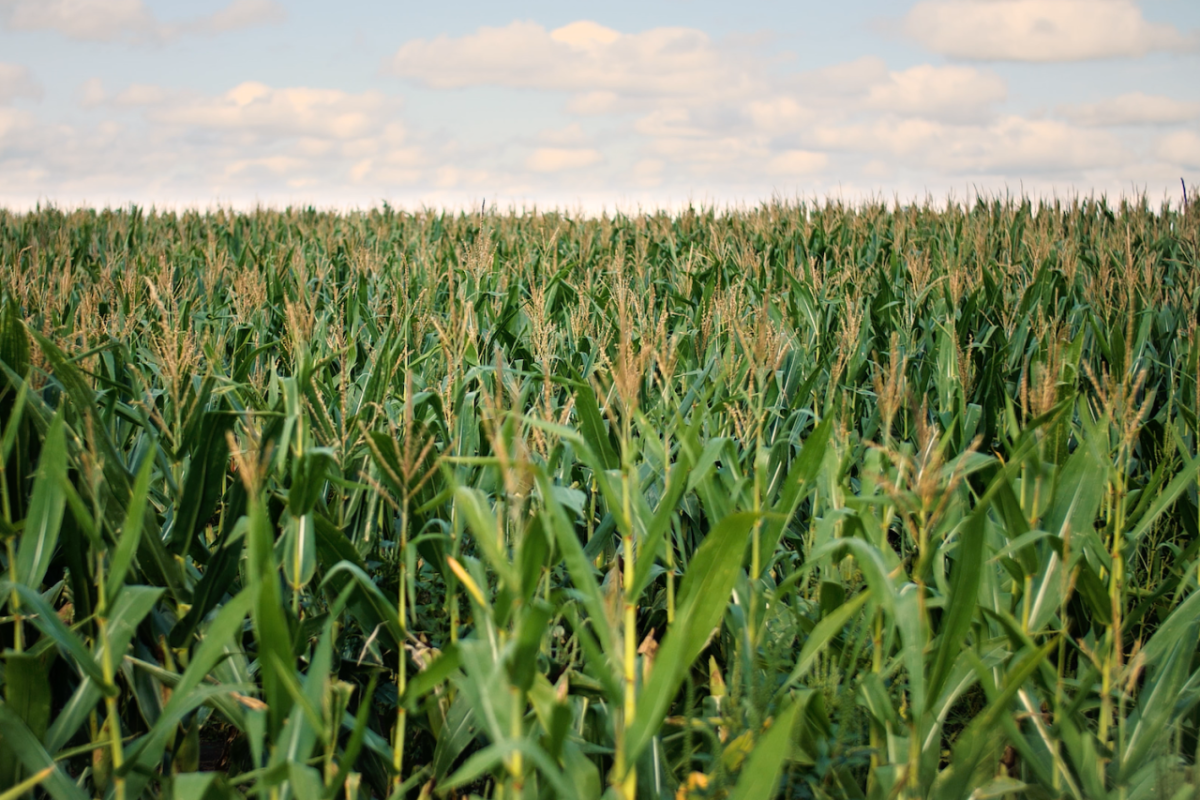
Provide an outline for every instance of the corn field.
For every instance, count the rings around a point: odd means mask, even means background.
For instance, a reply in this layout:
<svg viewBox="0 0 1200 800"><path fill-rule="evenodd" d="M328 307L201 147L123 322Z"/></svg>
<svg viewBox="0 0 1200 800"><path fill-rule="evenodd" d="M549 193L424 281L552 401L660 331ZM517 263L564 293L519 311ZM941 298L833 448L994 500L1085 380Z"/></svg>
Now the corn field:
<svg viewBox="0 0 1200 800"><path fill-rule="evenodd" d="M315 212L0 211L0 603L0 799L289 798L736 798L1072 798L1200 798L1200 380L1200 197L1178 207L1090 199L1051 203L998 199L938 207L775 203L751 209L576 218L564 213Z"/></svg>

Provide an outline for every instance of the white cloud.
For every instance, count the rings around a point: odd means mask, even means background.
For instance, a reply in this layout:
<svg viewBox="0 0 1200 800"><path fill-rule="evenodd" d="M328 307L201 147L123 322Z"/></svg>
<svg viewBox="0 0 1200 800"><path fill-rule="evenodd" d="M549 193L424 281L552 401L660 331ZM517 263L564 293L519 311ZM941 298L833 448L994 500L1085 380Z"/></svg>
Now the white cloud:
<svg viewBox="0 0 1200 800"><path fill-rule="evenodd" d="M759 197L800 185L807 192L905 191L912 187L1078 186L1113 191L1193 168L1200 159L1199 132L1106 126L1179 123L1198 118L1195 105L1152 95L1124 95L1097 103L1060 106L1051 120L1012 112L1005 80L977 64L906 64L900 70L873 56L799 73L763 51L679 27L627 33L585 21L550 30L530 22L477 30L469 35L408 42L393 53L386 71L436 90L491 86L522 91L520 115L497 110L496 93L471 92L470 99L482 98L471 133L457 141L453 125L424 113L419 123L403 119L401 99L392 93L244 83L209 92L145 83L117 86L94 77L76 87L76 100L92 112L56 122L1 103L19 82L0 67L0 203L45 196L94 200L231 198L283 202L295 197L322 203L412 200L429 203L529 199L541 206L588 196L608 198ZM189 31L208 33L268 20L271 4L242 0ZM132 11L109 38L154 40L159 22L135 35ZM0 21L9 12L25 1L0 0ZM464 94L441 99L443 103L463 102ZM502 126L488 115L509 113Z"/></svg>
<svg viewBox="0 0 1200 800"><path fill-rule="evenodd" d="M1005 118L980 131L981 137L976 141L968 131L948 144L947 165L962 171L976 170L1007 173L1011 175L1079 172L1090 169L1116 167L1131 160L1131 152L1118 138L1102 131L1087 131L1053 120L1030 119L1014 116Z"/></svg>
<svg viewBox="0 0 1200 800"><path fill-rule="evenodd" d="M584 144L588 138L580 123L572 123L562 128L543 130L538 137L541 142L550 145L567 146Z"/></svg>
<svg viewBox="0 0 1200 800"><path fill-rule="evenodd" d="M810 137L812 146L825 150L855 152L877 157L884 155L904 160L904 166L942 175L983 173L1012 175L1061 174L1100 168L1114 168L1129 161L1130 153L1117 137L1107 132L1077 128L1061 121L1028 119L1010 115L987 125L960 126L919 119L897 120L880 120L870 123L822 126L813 130Z"/></svg>
<svg viewBox="0 0 1200 800"><path fill-rule="evenodd" d="M17 143L11 137L19 133L26 133L36 128L36 121L33 115L24 110L0 106L0 155Z"/></svg>
<svg viewBox="0 0 1200 800"><path fill-rule="evenodd" d="M108 98L102 79L98 77L92 77L81 84L77 87L75 95L81 107L90 109L98 107L104 104Z"/></svg>
<svg viewBox="0 0 1200 800"><path fill-rule="evenodd" d="M398 113L398 101L374 91L355 94L335 90L298 87L276 88L257 82L245 82L219 96L195 96L168 92L160 87L136 85L117 95L114 102L129 106L145 106L147 117L153 121L193 130L213 129L258 135L275 139L291 139L308 136L339 140L350 140L377 133Z"/></svg>
<svg viewBox="0 0 1200 800"><path fill-rule="evenodd" d="M656 187L662 184L664 171L666 164L660 159L641 159L633 166L632 175L635 184L641 187Z"/></svg>
<svg viewBox="0 0 1200 800"><path fill-rule="evenodd" d="M746 108L746 113L754 128L766 134L775 134L794 131L817 118L817 112L803 105L792 96L778 96L765 99L750 101Z"/></svg>
<svg viewBox="0 0 1200 800"><path fill-rule="evenodd" d="M889 72L885 60L874 56L866 56L847 62L840 62L798 75L796 81L807 92L834 98L861 94L880 82L886 80Z"/></svg>
<svg viewBox="0 0 1200 800"><path fill-rule="evenodd" d="M66 202L210 202L217 198L289 203L294 198L323 203L380 200L414 185L429 187L447 175L439 170L453 162L451 142L428 135L410 135L399 118L399 100L373 92L352 93L301 87L273 87L248 82L214 96L138 84L111 94L98 82L85 82L79 94L91 95L107 118L95 123L49 123L17 109L0 107L0 203L27 204L46 197ZM461 187L479 175L466 164L455 180Z"/></svg>
<svg viewBox="0 0 1200 800"><path fill-rule="evenodd" d="M154 38L159 24L141 0L5 0L0 6L6 18L6 27L11 30L20 31L53 30L71 39L82 41L112 41L122 39L141 39Z"/></svg>
<svg viewBox="0 0 1200 800"><path fill-rule="evenodd" d="M132 84L115 95L111 100L115 105L125 107L134 107L153 106L161 104L168 100L171 94L166 88L160 86L148 84Z"/></svg>
<svg viewBox="0 0 1200 800"><path fill-rule="evenodd" d="M232 0L229 5L208 16L198 18L186 25L188 32L215 34L248 28L281 23L286 19L286 12L282 5L274 0Z"/></svg>
<svg viewBox="0 0 1200 800"><path fill-rule="evenodd" d="M680 170L685 176L704 179L709 182L759 180L764 179L764 169L771 157L772 152L765 138L751 133L722 133L718 130L707 136L664 136L649 143L646 150Z"/></svg>
<svg viewBox="0 0 1200 800"><path fill-rule="evenodd" d="M713 127L697 123L692 112L688 108L677 106L666 106L651 112L636 121L634 128L638 133L651 137L660 137L698 139L709 138L713 132Z"/></svg>
<svg viewBox="0 0 1200 800"><path fill-rule="evenodd" d="M40 85L33 77L27 68L23 66L9 63L0 62L0 104L7 104L19 97L35 99L40 99L42 95L42 89Z"/></svg>
<svg viewBox="0 0 1200 800"><path fill-rule="evenodd" d="M442 89L481 85L576 92L582 95L575 100L577 110L604 113L612 108L617 97L654 98L669 96L712 96L748 90L760 81L749 69L753 62L739 63L702 31L682 27L660 28L627 35L584 19L550 31L535 22L518 21L501 28L483 27L471 35L454 38L443 35L431 40L413 40L401 46L386 65L394 75Z"/></svg>
<svg viewBox="0 0 1200 800"><path fill-rule="evenodd" d="M1193 50L1199 43L1196 34L1184 35L1175 26L1147 21L1134 0L920 0L905 16L902 26L905 33L930 50L950 57L971 60L1051 62L1142 56L1152 52Z"/></svg>
<svg viewBox="0 0 1200 800"><path fill-rule="evenodd" d="M615 92L606 90L586 92L574 95L567 105L567 110L571 113L586 116L597 116L615 113L621 111L621 96Z"/></svg>
<svg viewBox="0 0 1200 800"><path fill-rule="evenodd" d="M1158 141L1156 149L1158 156L1171 163L1185 166L1191 169L1200 169L1200 133L1193 131L1178 131L1164 136Z"/></svg>
<svg viewBox="0 0 1200 800"><path fill-rule="evenodd" d="M904 71L889 73L886 79L872 85L868 90L866 103L869 107L905 115L955 121L966 121L984 117L992 105L1006 100L1007 88L1003 79L993 73L980 71L970 67L920 65Z"/></svg>
<svg viewBox="0 0 1200 800"><path fill-rule="evenodd" d="M149 9L143 0L0 0L0 15L9 31L54 31L72 40L102 42L163 42L184 34L214 34L250 27L281 22L286 15L282 5L275 0L233 0L226 6L211 14L193 18L180 23L169 23L159 20Z"/></svg>
<svg viewBox="0 0 1200 800"><path fill-rule="evenodd" d="M526 167L534 172L543 173L548 173L579 169L599 163L603 157L599 151L591 148L544 147L536 149L525 161Z"/></svg>
<svg viewBox="0 0 1200 800"><path fill-rule="evenodd" d="M1059 113L1075 124L1092 127L1102 127L1126 125L1161 125L1185 122L1200 118L1200 103L1180 101L1170 97L1135 92L1120 95L1093 103L1064 105L1059 108Z"/></svg>
<svg viewBox="0 0 1200 800"><path fill-rule="evenodd" d="M818 173L824 169L828 163L828 158L827 154L800 150L790 150L782 153L772 159L769 164L770 173L789 175L810 175Z"/></svg>

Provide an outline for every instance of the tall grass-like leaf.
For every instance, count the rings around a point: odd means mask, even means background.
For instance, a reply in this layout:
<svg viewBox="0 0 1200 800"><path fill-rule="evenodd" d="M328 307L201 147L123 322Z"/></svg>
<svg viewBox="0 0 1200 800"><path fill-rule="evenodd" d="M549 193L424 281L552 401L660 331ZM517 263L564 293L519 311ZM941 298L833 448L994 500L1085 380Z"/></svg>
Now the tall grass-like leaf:
<svg viewBox="0 0 1200 800"><path fill-rule="evenodd" d="M232 428L235 418L229 414L209 411L204 414L185 477L178 515L167 546L173 553L182 554L190 551L193 537L202 531L206 520L212 515L221 499L223 482L229 459L229 453L226 432Z"/></svg>
<svg viewBox="0 0 1200 800"><path fill-rule="evenodd" d="M1151 682L1139 698L1137 720L1128 736L1125 752L1121 754L1121 766L1118 781L1128 781L1145 763L1146 759L1152 755L1152 748L1161 747L1161 740L1168 727L1186 708L1179 707L1183 687L1187 684L1197 646L1197 633L1200 629L1200 621L1193 621L1186 634L1178 640L1167 657L1156 670Z"/></svg>
<svg viewBox="0 0 1200 800"><path fill-rule="evenodd" d="M653 515L645 526L645 534L638 548L638 559L636 563L633 596L639 597L650 579L651 571L655 564L654 555L670 527L671 519L686 488L688 474L691 468L691 453L689 448L680 448L679 460L672 465L664 478L666 489Z"/></svg>
<svg viewBox="0 0 1200 800"><path fill-rule="evenodd" d="M1047 657L1057 646L1057 640L1052 640L1039 649L1024 653L1005 677L1004 686L989 698L989 703L982 713L978 714L960 736L953 749L951 770L941 774L932 794L939 800L966 800L973 790L970 784L970 779L981 756L989 733L1000 717L1010 714L1010 707L1017 693ZM976 669L985 685L990 685L991 681L981 663L977 662Z"/></svg>
<svg viewBox="0 0 1200 800"><path fill-rule="evenodd" d="M27 653L19 653L9 650L4 655L4 693L6 706L24 722L32 735L40 741L44 737L51 713L51 690L47 679L48 655L39 656ZM19 778L18 759L5 739L0 739L0 785L7 786L15 784Z"/></svg>
<svg viewBox="0 0 1200 800"><path fill-rule="evenodd" d="M14 297L9 295L4 298L3 307L0 311L0 362L4 363L18 376L24 376L30 365L30 346L20 310ZM0 379L0 386L8 386L9 382L6 376Z"/></svg>
<svg viewBox="0 0 1200 800"><path fill-rule="evenodd" d="M1139 543L1165 511L1170 508L1189 487L1195 482L1200 471L1200 456L1189 458L1185 457L1185 464L1156 498L1153 503L1138 520L1134 528L1129 534L1126 546L1131 555Z"/></svg>
<svg viewBox="0 0 1200 800"><path fill-rule="evenodd" d="M139 470L134 486L124 523L109 565L106 594L110 602L117 597L124 586L124 580L136 552L141 536L148 499L149 487L154 465L152 458L147 457Z"/></svg>
<svg viewBox="0 0 1200 800"><path fill-rule="evenodd" d="M805 639L794 666L784 682L781 691L797 684L805 677L819 657L824 654L831 640L842 633L844 628L853 619L872 596L872 590L868 589L859 593L849 600L843 603L818 622Z"/></svg>
<svg viewBox="0 0 1200 800"><path fill-rule="evenodd" d="M547 782L554 796L568 799L577 797L575 789L566 779L561 770L535 742L522 740L508 740L492 744L468 758L461 768L439 786L447 791L471 783L499 764L506 755L517 752L530 759Z"/></svg>
<svg viewBox="0 0 1200 800"><path fill-rule="evenodd" d="M1068 531L1090 531L1106 488L1107 465L1095 450L1094 437L1085 437L1085 442L1068 458L1057 483L1050 507L1047 512L1044 524L1048 530L1057 532L1060 537ZM1043 570L1034 586L1034 600L1030 615L1030 630L1041 630L1059 609L1063 585L1061 574L1063 568L1056 555L1051 555L1051 566Z"/></svg>
<svg viewBox="0 0 1200 800"><path fill-rule="evenodd" d="M576 405L579 415L581 433L599 459L605 470L619 469L620 462L603 419L594 390L588 380L580 378L575 388Z"/></svg>
<svg viewBox="0 0 1200 800"><path fill-rule="evenodd" d="M797 718L804 711L809 695L792 703L774 719L770 728L755 745L744 767L732 794L730 800L769 800L776 796L777 784L792 743L792 737Z"/></svg>
<svg viewBox="0 0 1200 800"><path fill-rule="evenodd" d="M158 720L150 730L133 744L126 754L126 760L121 772L129 777L128 784L132 791L139 791L149 778L149 773L161 760L167 737L172 733L184 714L207 700L237 691L246 692L248 687L236 686L201 686L205 679L219 661L226 657L225 648L228 642L240 639L247 614L251 613L258 599L254 590L248 587L223 606L206 629L204 636L176 685Z"/></svg>
<svg viewBox="0 0 1200 800"><path fill-rule="evenodd" d="M91 428L95 446L100 455L104 478L114 501L106 505L112 524L121 524L132 491L129 473L105 426L95 423ZM86 381L76 366L53 342L35 331L31 331L31 335L39 346L74 406L81 414L93 413L93 395ZM170 556L159 535L143 536L139 542L141 567L153 577L155 583L167 586L177 600L186 602L190 598L178 565Z"/></svg>
<svg viewBox="0 0 1200 800"><path fill-rule="evenodd" d="M26 613L33 611L30 621L44 634L51 639L63 654L68 656L107 694L117 694L119 690L106 682L99 665L94 662L90 653L83 642L64 624L56 612L39 593L24 585L11 583L5 580L0 580L0 596L14 591L19 594L21 604Z"/></svg>
<svg viewBox="0 0 1200 800"><path fill-rule="evenodd" d="M675 623L669 627L660 647L656 667L637 702L635 721L627 732L626 746L629 760L634 761L649 743L660 724L692 664L700 654L724 615L728 600L741 572L746 538L759 516L748 511L726 517L711 530L692 558L680 588Z"/></svg>
<svg viewBox="0 0 1200 800"><path fill-rule="evenodd" d="M283 567L285 579L293 591L300 591L312 579L316 568L315 517L310 513L299 517L293 516L289 517L285 525L283 555Z"/></svg>
<svg viewBox="0 0 1200 800"><path fill-rule="evenodd" d="M984 559L985 517L987 506L981 504L968 517L960 533L947 609L943 618L928 687L931 697L940 696L975 616Z"/></svg>
<svg viewBox="0 0 1200 800"><path fill-rule="evenodd" d="M501 533L500 525L482 492L468 487L457 487L455 491L455 504L465 518L474 536L475 541L487 559L489 565L502 579L507 586L514 589L519 586L519 581L507 553L502 551L502 544L498 539Z"/></svg>
<svg viewBox="0 0 1200 800"><path fill-rule="evenodd" d="M42 788L55 800L87 800L87 794L80 789L57 764L39 740L29 729L23 720L6 704L0 703L0 732L8 746L30 773L38 773L46 769L54 770L41 783Z"/></svg>
<svg viewBox="0 0 1200 800"><path fill-rule="evenodd" d="M111 649L115 660L125 657L137 628L150 613L163 593L163 589L141 586L127 586L108 610L108 645ZM55 716L43 740L50 752L58 752L75 734L84 723L103 695L102 684L89 672L65 705ZM102 676L100 665L103 652L95 652L90 656L95 665L96 673Z"/></svg>
<svg viewBox="0 0 1200 800"><path fill-rule="evenodd" d="M56 415L44 440L29 507L29 511L17 554L17 579L32 588L40 587L58 542L66 499L60 486L66 475L67 459L64 421L61 415Z"/></svg>
<svg viewBox="0 0 1200 800"><path fill-rule="evenodd" d="M340 573L347 573L358 585L361 595L366 598L365 607L371 613L362 622L373 631L377 630L389 637L393 643L403 642L404 634L396 608L388 598L384 596L379 588L361 566L347 561L341 561L327 572L323 583L335 588L346 585L336 579L341 577Z"/></svg>
<svg viewBox="0 0 1200 800"><path fill-rule="evenodd" d="M572 525L555 496L549 478L542 469L538 469L535 473L538 486L547 511L546 520L564 557L568 571L576 588L581 593L592 626L596 633L605 652L613 652L615 637L608 624L603 596L595 579L594 568L586 556Z"/></svg>
<svg viewBox="0 0 1200 800"><path fill-rule="evenodd" d="M768 554L774 551L785 528L807 493L813 489L814 481L824 460L829 441L832 419L827 419L820 422L809 435L787 474L773 509L773 515L764 520L760 535L761 553Z"/></svg>
<svg viewBox="0 0 1200 800"><path fill-rule="evenodd" d="M262 685L269 711L269 731L272 738L277 737L293 701L281 682L285 679L279 674L280 668L293 662L289 628L284 612L277 565L274 556L272 526L262 502L258 497L251 496L249 506L249 526L247 530L248 576L248 590L255 596L251 616L257 643Z"/></svg>

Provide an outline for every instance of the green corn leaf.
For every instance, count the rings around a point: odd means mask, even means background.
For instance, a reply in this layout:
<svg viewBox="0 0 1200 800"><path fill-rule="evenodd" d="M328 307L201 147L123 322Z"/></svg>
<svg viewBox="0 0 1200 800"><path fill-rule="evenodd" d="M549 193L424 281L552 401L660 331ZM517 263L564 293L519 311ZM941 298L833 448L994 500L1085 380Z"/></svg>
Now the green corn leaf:
<svg viewBox="0 0 1200 800"><path fill-rule="evenodd" d="M1200 621L1193 620L1185 635L1178 639L1165 660L1156 668L1151 685L1144 688L1139 697L1137 721L1128 735L1125 751L1121 755L1118 782L1126 782L1139 770L1152 755L1152 748L1163 747L1161 740L1169 725L1175 721L1180 710L1177 706L1183 687L1187 684L1196 647Z"/></svg>
<svg viewBox="0 0 1200 800"><path fill-rule="evenodd" d="M683 680L685 673L700 654L724 615L731 593L742 571L742 557L747 537L759 516L748 511L726 517L711 530L692 558L684 577L677 600L676 620L664 636L651 677L637 701L635 720L628 728L626 736L627 757L633 762L649 743L661 723Z"/></svg>
<svg viewBox="0 0 1200 800"><path fill-rule="evenodd" d="M984 562L985 518L987 506L980 504L968 517L960 531L958 548L955 553L951 590L940 631L928 686L930 696L939 697L958 657L975 615Z"/></svg>
<svg viewBox="0 0 1200 800"><path fill-rule="evenodd" d="M277 736L291 706L291 698L283 686L279 665L293 663L289 629L285 615L277 565L274 558L272 525L262 502L253 496L249 500L249 526L247 530L248 576L248 588L256 598L250 615L259 649L259 658L263 690L270 712L268 718L271 738Z"/></svg>
<svg viewBox="0 0 1200 800"><path fill-rule="evenodd" d="M809 435L786 476L772 510L773 514L765 519L760 529L760 550L764 555L774 552L785 529L799 505L814 486L814 482L824 460L830 435L832 419L827 419L820 422Z"/></svg>
<svg viewBox="0 0 1200 800"><path fill-rule="evenodd" d="M449 774L454 765L478 735L478 725L474 708L465 693L460 693L451 704L445 715L443 725L435 747L432 762L433 776L441 785Z"/></svg>
<svg viewBox="0 0 1200 800"><path fill-rule="evenodd" d="M24 585L15 585L6 580L0 580L0 596L13 592L19 593L23 613L31 614L30 621L45 635L50 638L63 654L69 656L105 693L115 697L119 692L115 687L105 682L101 669L81 640L62 622L57 613L46 601L40 593Z"/></svg>
<svg viewBox="0 0 1200 800"><path fill-rule="evenodd" d="M204 413L185 476L177 518L167 545L172 553L181 555L190 551L192 538L202 532L207 521L215 511L222 497L222 485L228 468L229 454L227 432L232 429L235 418L232 414L211 411Z"/></svg>
<svg viewBox="0 0 1200 800"><path fill-rule="evenodd" d="M368 732L368 719L372 704L377 683L378 673L373 673L353 719L350 736L338 760L338 769L335 778L327 784L324 794L325 800L331 800L341 789L358 759Z"/></svg>
<svg viewBox="0 0 1200 800"><path fill-rule="evenodd" d="M553 608L543 602L535 602L526 608L522 614L505 663L509 679L520 691L527 692L530 688L537 672L537 654L542 642L547 623L553 615Z"/></svg>
<svg viewBox="0 0 1200 800"><path fill-rule="evenodd" d="M827 543L812 550L809 556L809 562L816 562L828 555L836 553L844 549L854 556L872 592L873 597L889 615L894 615L896 608L896 591L887 567L879 550L866 541L855 538L841 538Z"/></svg>
<svg viewBox="0 0 1200 800"><path fill-rule="evenodd" d="M595 578L594 567L586 557L573 526L558 502L548 477L542 469L536 468L535 474L541 497L546 509L545 520L564 556L567 568L575 587L581 594L592 626L605 652L613 652L615 637L608 624L604 599Z"/></svg>
<svg viewBox="0 0 1200 800"><path fill-rule="evenodd" d="M244 548L242 540L249 520L244 515L246 508L246 492L239 482L231 490L225 511L225 522L200 580L195 586L193 592L193 604L185 616L172 629L168 640L172 647L181 647L188 642L201 622L221 601L229 591L236 577Z"/></svg>
<svg viewBox="0 0 1200 800"><path fill-rule="evenodd" d="M39 773L46 769L52 769L51 774L43 779L39 786L55 800L88 800L87 794L82 791L55 762L53 758L16 712L6 704L0 703L0 732L6 744L30 773Z"/></svg>
<svg viewBox="0 0 1200 800"><path fill-rule="evenodd" d="M18 653L10 650L4 653L4 693L6 706L21 719L36 739L42 740L48 726L51 710L51 697L50 684L47 678L50 653L39 656L28 653ZM5 739L0 738L0 786L10 786L18 782L20 762Z"/></svg>
<svg viewBox="0 0 1200 800"><path fill-rule="evenodd" d="M302 516L289 516L286 522L283 537L283 569L285 579L293 591L300 591L313 577L316 567L315 521L313 513Z"/></svg>
<svg viewBox="0 0 1200 800"><path fill-rule="evenodd" d="M292 481L288 494L289 509L297 516L307 514L317 505L321 498L328 475L336 466L335 452L329 448L309 448L297 458L293 460Z"/></svg>
<svg viewBox="0 0 1200 800"><path fill-rule="evenodd" d="M172 789L175 800L216 800L228 796L220 790L220 774L213 772L191 772L177 775L172 779Z"/></svg>
<svg viewBox="0 0 1200 800"><path fill-rule="evenodd" d="M535 742L523 740L507 740L490 745L467 759L460 769L439 786L446 791L471 783L492 769L511 753L520 752L536 766L539 772L546 780L555 797L571 799L577 797L575 789L566 779L561 770Z"/></svg>
<svg viewBox="0 0 1200 800"><path fill-rule="evenodd" d="M109 573L107 581L106 597L110 603L116 598L124 586L125 577L132 562L140 541L148 498L150 482L154 464L152 458L146 456L138 473L124 523L109 565Z"/></svg>
<svg viewBox="0 0 1200 800"><path fill-rule="evenodd" d="M46 767L28 778L17 783L7 790L0 792L0 800L16 800L30 792L41 784L46 779L55 773L55 767Z"/></svg>
<svg viewBox="0 0 1200 800"><path fill-rule="evenodd" d="M325 721L319 710L329 686L333 656L334 622L345 606L353 589L347 586L333 604L309 663L302 685L296 678L291 660L282 663L274 652L269 657L277 659L276 668L283 684L295 705L303 713L291 715L278 740L273 759L277 763L285 760L290 763L305 762L317 741L328 742L332 732L326 729Z"/></svg>
<svg viewBox="0 0 1200 800"><path fill-rule="evenodd" d="M656 562L655 555L662 540L670 527L672 515L676 512L678 503L687 485L687 477L691 467L690 452L688 448L680 448L679 458L666 475L666 490L660 499L653 516L646 525L644 538L638 545L633 597L639 597L650 580L651 570Z"/></svg>
<svg viewBox="0 0 1200 800"><path fill-rule="evenodd" d="M792 745L792 732L798 718L807 704L807 695L804 700L794 702L778 715L769 729L756 743L740 775L733 792L730 796L731 800L770 800L776 796L777 785L784 764Z"/></svg>
<svg viewBox="0 0 1200 800"><path fill-rule="evenodd" d="M126 653L138 626L151 611L163 593L162 589L138 586L129 586L109 609L108 642L117 660ZM57 753L70 740L84 723L103 695L100 685L89 673L89 677L82 681L63 708L58 711L46 734L44 741L49 751ZM100 675L99 666L103 653L99 649L91 656Z"/></svg>
<svg viewBox="0 0 1200 800"><path fill-rule="evenodd" d="M502 530L484 494L476 489L465 487L457 487L454 494L455 505L464 516L477 544L491 567L501 578L503 582L510 590L519 591L520 583L502 542L498 539Z"/></svg>
<svg viewBox="0 0 1200 800"><path fill-rule="evenodd" d="M375 623L370 626L372 631L378 630L390 637L393 643L403 642L404 632L399 619L399 613L389 599L384 596L379 588L362 567L348 561L341 561L327 572L323 583L336 588L341 583L337 578L344 572L357 584L371 613L369 619Z"/></svg>
<svg viewBox="0 0 1200 800"><path fill-rule="evenodd" d="M159 718L150 731L129 748L122 773L127 774L140 763L152 765L159 761L167 737L187 712L211 698L226 695L233 691L253 691L248 687L237 685L200 686L218 662L226 657L226 647L229 642L241 639L247 614L251 613L258 599L252 588L246 588L224 605L206 629L200 643L194 650L187 667L181 676Z"/></svg>
<svg viewBox="0 0 1200 800"><path fill-rule="evenodd" d="M0 362L4 363L18 376L25 376L30 366L30 346L20 309L12 296L8 294L3 303L3 307L0 311ZM7 381L0 380L0 388L4 387Z"/></svg>
<svg viewBox="0 0 1200 800"><path fill-rule="evenodd" d="M61 414L56 415L44 440L24 530L21 535L17 556L17 580L32 588L40 587L58 542L66 499L60 486L66 475L67 461L65 428Z"/></svg>
<svg viewBox="0 0 1200 800"><path fill-rule="evenodd" d="M799 683L806 675L834 637L838 636L872 596L872 590L868 588L853 597L825 616L813 629L806 638L792 670L779 691L783 691Z"/></svg>
<svg viewBox="0 0 1200 800"><path fill-rule="evenodd" d="M8 418L3 421L3 433L0 437L0 458L6 464L11 456L19 434L23 427L22 423L24 411L29 395L29 387L27 382L23 381L19 385L15 398L8 413Z"/></svg>
<svg viewBox="0 0 1200 800"><path fill-rule="evenodd" d="M1184 601L1178 604L1161 624L1142 650L1145 663L1149 666L1160 665L1181 639L1186 639L1187 633L1196 619L1200 619L1200 591L1193 591Z"/></svg>
<svg viewBox="0 0 1200 800"><path fill-rule="evenodd" d="M1006 676L1004 687L989 699L989 704L983 712L975 716L966 730L961 733L953 749L950 769L942 773L934 787L933 796L939 800L966 800L973 790L970 781L978 761L981 757L990 732L1000 718L1011 714L1010 707L1017 693L1028 679L1038 670L1045 659L1059 644L1055 637L1039 649L1028 651L1018 658ZM990 685L990 677L986 668L976 658L976 670L984 684Z"/></svg>
<svg viewBox="0 0 1200 800"><path fill-rule="evenodd" d="M1138 520L1136 525L1128 537L1126 547L1126 558L1131 558L1135 554L1137 545L1141 542L1161 515L1169 509L1189 487L1195 483L1200 466L1200 456L1189 458L1155 500L1153 504Z"/></svg>
<svg viewBox="0 0 1200 800"><path fill-rule="evenodd" d="M580 426L580 431L584 439L598 457L605 470L614 470L620 468L620 461L604 422L592 385L585 379L576 376L578 380L574 393Z"/></svg>
<svg viewBox="0 0 1200 800"><path fill-rule="evenodd" d="M93 442L100 455L104 477L113 501L105 505L105 509L114 528L122 523L132 491L129 472L105 425L99 422L91 426ZM182 577L178 563L168 553L155 527L151 534L140 538L139 567L158 585L166 585L177 602L188 602L190 596ZM29 332L40 347L56 378L62 385L71 402L80 413L91 413L94 406L94 397L81 372L55 344L35 331Z"/></svg>

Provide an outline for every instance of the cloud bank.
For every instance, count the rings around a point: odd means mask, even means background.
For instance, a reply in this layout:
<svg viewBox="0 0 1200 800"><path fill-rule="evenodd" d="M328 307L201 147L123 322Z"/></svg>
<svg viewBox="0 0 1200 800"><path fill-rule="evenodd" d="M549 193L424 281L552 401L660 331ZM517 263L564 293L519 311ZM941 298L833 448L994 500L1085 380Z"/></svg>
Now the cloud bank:
<svg viewBox="0 0 1200 800"><path fill-rule="evenodd" d="M358 91L242 80L208 92L151 81L109 86L98 76L84 78L73 89L78 117L53 123L27 109L43 90L26 67L0 63L0 203L29 203L48 195L100 203L123 197L367 203L385 199L477 203L480 197L565 201L654 203L694 196L740 198L813 193L871 194L881 186L907 194L1004 186L1050 191L1075 185L1117 191L1176 183L1182 171L1200 168L1200 102L1133 91L1041 110L1023 109L994 59L1044 60L1054 40L1056 57L1107 57L1186 45L1186 35L1143 19L1138 8L1123 0L1095 0L1103 32L1073 25L1081 13L1075 0L927 0L914 6L908 19L941 18L925 30L931 49L948 40L971 42L972 64L963 59L898 65L870 55L803 70L767 49L711 37L697 28L671 27L625 32L583 19L554 29L529 21L403 42L383 61L381 88ZM269 21L275 5L264 0L239 0L214 14L165 30L139 0L115 0L106 7L124 10L103 24L85 21L98 0L53 0L38 13L52 16L70 4L78 19L54 28L65 35L112 41L226 31ZM428 96L457 104L469 92L490 92L496 103L465 127L454 128L429 117ZM507 98L519 98L531 117L504 119L506 134L490 131ZM1 0L9 24L33 25L39 18L18 16L28 0ZM989 45L997 30L1027 32L1042 31L1022 42ZM404 96L424 92L426 111L414 114Z"/></svg>
<svg viewBox="0 0 1200 800"><path fill-rule="evenodd" d="M1185 34L1172 25L1148 22L1134 0L921 0L905 15L901 26L906 35L931 51L952 58L977 61L1061 62L1146 56L1154 52L1180 52L1196 50L1200 40L1196 33Z"/></svg>
<svg viewBox="0 0 1200 800"><path fill-rule="evenodd" d="M177 23L168 23L157 18L148 8L143 0L0 0L0 17L9 31L53 31L72 40L82 42L102 42L161 43L186 35L211 35L264 25L280 23L287 17L283 6L275 0L234 0L216 12Z"/></svg>

